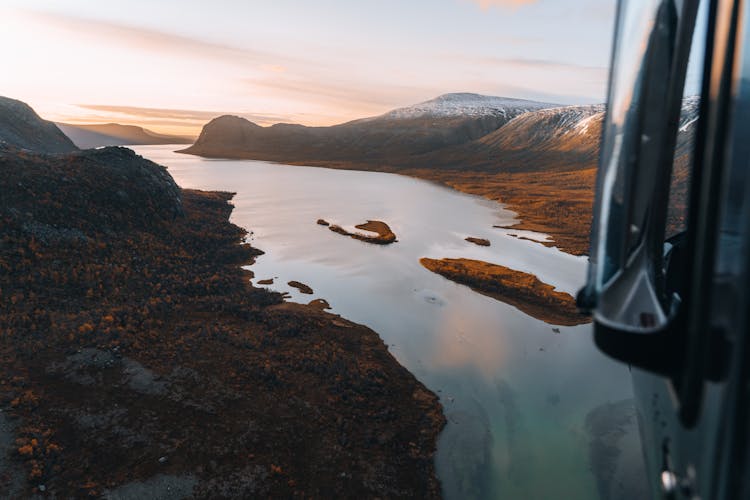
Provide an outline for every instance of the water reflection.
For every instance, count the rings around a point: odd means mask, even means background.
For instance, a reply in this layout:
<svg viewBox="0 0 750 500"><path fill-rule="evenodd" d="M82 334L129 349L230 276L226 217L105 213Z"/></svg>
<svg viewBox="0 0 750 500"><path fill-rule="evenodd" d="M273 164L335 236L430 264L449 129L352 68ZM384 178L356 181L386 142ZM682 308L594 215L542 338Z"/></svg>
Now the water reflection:
<svg viewBox="0 0 750 500"><path fill-rule="evenodd" d="M419 257L466 257L490 261L534 274L563 291L574 292L583 281L586 260L507 235L510 231L492 227L512 223L514 214L495 203L415 179L388 174L287 166L251 161L212 161L175 154L163 146L136 147L140 153L166 166L183 187L237 191L233 221L253 231L253 242L267 253L252 267L257 279L277 278L271 288L289 293L294 301L307 302L315 298L327 299L334 312L371 327L380 334L395 357L441 398L449 424L440 438L436 464L447 498L597 498L597 483L589 461L589 437L585 425L587 414L602 404L632 397L627 369L606 359L594 349L589 325L556 329L509 306L431 273L419 264ZM400 241L382 247L343 237L315 223L319 218L349 226L371 218L388 222ZM303 295L285 284L293 279L313 287L315 295ZM479 247L463 240L467 235L489 239L491 247Z"/></svg>

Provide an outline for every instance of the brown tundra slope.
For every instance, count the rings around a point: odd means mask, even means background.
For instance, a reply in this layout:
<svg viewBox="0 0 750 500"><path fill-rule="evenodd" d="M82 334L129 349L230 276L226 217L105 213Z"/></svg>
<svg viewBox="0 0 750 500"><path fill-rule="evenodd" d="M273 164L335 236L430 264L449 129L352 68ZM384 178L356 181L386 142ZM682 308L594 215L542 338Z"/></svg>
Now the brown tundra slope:
<svg viewBox="0 0 750 500"><path fill-rule="evenodd" d="M375 332L311 306L284 303L279 294L250 286L247 273L239 268L263 252L241 243L246 231L229 223L231 194L181 190L163 168L119 147L60 155L35 154L5 145L0 147L0 421L0 498L25 498L41 493L59 498L112 496L130 498L182 497L241 498L440 497L433 462L436 438L444 423L438 399L396 362Z"/></svg>

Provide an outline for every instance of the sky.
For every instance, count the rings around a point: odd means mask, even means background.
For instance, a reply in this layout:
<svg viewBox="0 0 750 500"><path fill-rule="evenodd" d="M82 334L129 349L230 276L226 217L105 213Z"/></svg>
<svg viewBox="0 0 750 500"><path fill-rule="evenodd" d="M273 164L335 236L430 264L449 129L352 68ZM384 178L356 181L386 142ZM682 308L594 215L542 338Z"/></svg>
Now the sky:
<svg viewBox="0 0 750 500"><path fill-rule="evenodd" d="M471 92L568 104L604 102L616 0L50 0L0 0L0 94L27 102L45 119L71 123L120 123L141 125L158 132L196 135L204 123L221 114L241 115L261 125L283 122L328 125L374 115L450 92Z"/></svg>

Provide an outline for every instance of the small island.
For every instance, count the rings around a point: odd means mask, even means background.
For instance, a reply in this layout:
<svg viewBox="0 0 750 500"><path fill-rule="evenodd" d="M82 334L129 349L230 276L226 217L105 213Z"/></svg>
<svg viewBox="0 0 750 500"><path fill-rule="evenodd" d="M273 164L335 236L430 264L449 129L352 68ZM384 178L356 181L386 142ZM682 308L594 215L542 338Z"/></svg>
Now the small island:
<svg viewBox="0 0 750 500"><path fill-rule="evenodd" d="M305 284L298 281L290 281L286 284L291 287L298 289L300 293L307 294L313 294L314 292L312 288Z"/></svg>
<svg viewBox="0 0 750 500"><path fill-rule="evenodd" d="M536 276L495 264L469 259L437 259L423 258L419 261L425 268L457 283L468 286L477 292L514 306L526 314L553 325L572 326L587 323L591 320L577 311L574 298L570 294L555 291L553 286L540 281Z"/></svg>
<svg viewBox="0 0 750 500"><path fill-rule="evenodd" d="M489 240L483 238L471 237L467 237L466 236L465 241L476 244L476 245L481 246L485 246L489 247L491 244Z"/></svg>
<svg viewBox="0 0 750 500"><path fill-rule="evenodd" d="M397 241L397 237L392 231L390 227L384 222L376 220L369 220L365 223L357 225L354 228L377 234L374 236L357 232L350 232L338 225L333 224L328 226L329 230L337 233L346 236L359 240L374 244L385 245L393 243ZM329 225L325 220L319 219L317 223L321 225Z"/></svg>

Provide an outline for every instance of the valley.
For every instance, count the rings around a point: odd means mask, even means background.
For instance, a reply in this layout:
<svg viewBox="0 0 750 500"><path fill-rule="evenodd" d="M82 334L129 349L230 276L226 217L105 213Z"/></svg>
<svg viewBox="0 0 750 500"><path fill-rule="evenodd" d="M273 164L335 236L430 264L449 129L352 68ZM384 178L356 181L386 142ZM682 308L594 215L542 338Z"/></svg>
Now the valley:
<svg viewBox="0 0 750 500"><path fill-rule="evenodd" d="M383 115L331 127L315 128L282 124L262 128L238 117L220 117L207 124L195 144L180 152L215 158L248 158L292 164L400 173L441 183L463 192L479 195L502 203L519 213L521 221L517 229L527 229L551 235L556 246L575 255L587 255L599 137L604 110L602 106L576 106L560 107L551 104L471 94L448 94L421 104L392 111Z"/></svg>

